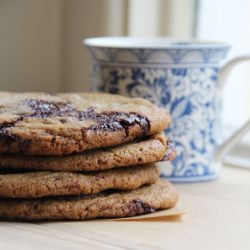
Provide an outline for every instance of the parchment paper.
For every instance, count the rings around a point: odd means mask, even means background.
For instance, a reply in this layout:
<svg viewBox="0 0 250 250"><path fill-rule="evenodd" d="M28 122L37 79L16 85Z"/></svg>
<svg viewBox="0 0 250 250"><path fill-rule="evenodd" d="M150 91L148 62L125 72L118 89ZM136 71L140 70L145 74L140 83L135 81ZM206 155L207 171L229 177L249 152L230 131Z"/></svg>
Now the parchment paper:
<svg viewBox="0 0 250 250"><path fill-rule="evenodd" d="M177 206L171 209L161 210L154 213L143 215L131 217L114 219L109 219L109 221L165 221L180 220L182 215L185 214L185 210Z"/></svg>

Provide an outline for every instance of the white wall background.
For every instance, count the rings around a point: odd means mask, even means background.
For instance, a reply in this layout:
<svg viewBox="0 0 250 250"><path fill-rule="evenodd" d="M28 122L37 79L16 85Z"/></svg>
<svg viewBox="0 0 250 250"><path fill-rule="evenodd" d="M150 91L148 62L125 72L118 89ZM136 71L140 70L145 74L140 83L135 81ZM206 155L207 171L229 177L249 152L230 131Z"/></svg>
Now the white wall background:
<svg viewBox="0 0 250 250"><path fill-rule="evenodd" d="M185 37L192 35L193 11L193 0L78 0L0 0L0 90L23 91L83 91L88 90L88 75L89 69L88 54L81 42L85 37L100 36L117 36L122 35L143 36L166 35Z"/></svg>
<svg viewBox="0 0 250 250"><path fill-rule="evenodd" d="M61 32L62 2L59 0L47 1L49 0L37 1L28 0L20 1L15 0L11 1L5 0L0 0L0 88L3 90L23 91L34 90L46 90L55 91L59 88L60 80L61 67L60 63L61 59Z"/></svg>
<svg viewBox="0 0 250 250"><path fill-rule="evenodd" d="M203 39L225 41L231 44L232 48L228 57L229 59L237 55L247 54L250 55L250 30L248 26L250 23L250 0L200 0L199 13L197 24L197 37ZM226 124L229 124L237 127L250 118L250 62L246 63L242 63L233 70L225 87L223 99L224 101L224 108L223 119Z"/></svg>
<svg viewBox="0 0 250 250"><path fill-rule="evenodd" d="M48 0L0 0L0 90L23 91L79 91L88 89L88 56L86 51L81 42L86 37L93 36L116 35L125 35L125 28L123 22L124 18L123 11L126 1L120 0Z"/></svg>

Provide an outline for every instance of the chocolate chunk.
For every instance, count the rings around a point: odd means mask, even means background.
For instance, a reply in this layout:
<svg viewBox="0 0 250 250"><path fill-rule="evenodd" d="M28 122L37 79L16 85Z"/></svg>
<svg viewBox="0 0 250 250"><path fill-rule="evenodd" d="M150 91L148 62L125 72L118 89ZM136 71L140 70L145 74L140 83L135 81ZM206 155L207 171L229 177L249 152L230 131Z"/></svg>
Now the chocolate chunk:
<svg viewBox="0 0 250 250"><path fill-rule="evenodd" d="M0 131L0 140L5 143L8 144L10 144L14 142L18 139L18 137L14 135L9 133L8 128L10 127L6 127L6 128L1 125L0 128L1 126Z"/></svg>
<svg viewBox="0 0 250 250"><path fill-rule="evenodd" d="M128 205L129 216L133 216L142 214L146 214L155 212L157 210L154 207L140 199L133 199Z"/></svg>
<svg viewBox="0 0 250 250"><path fill-rule="evenodd" d="M138 125L141 127L144 132L147 132L150 128L150 124L147 118L139 114L131 112L129 113L121 112L117 112L111 111L113 112L94 113L94 112L87 118L94 120L97 124L91 126L91 129L98 130L98 129L102 130L106 130L113 131L120 129L125 129L126 135L130 134L129 133L129 128Z"/></svg>
<svg viewBox="0 0 250 250"><path fill-rule="evenodd" d="M39 117L43 118L50 117L54 117L59 116L57 117L68 116L75 116L76 113L77 115L77 110L70 105L69 103L59 102L54 102L41 100L35 99L28 99L24 101L24 104L28 105L32 110L34 112L29 116L34 117Z"/></svg>

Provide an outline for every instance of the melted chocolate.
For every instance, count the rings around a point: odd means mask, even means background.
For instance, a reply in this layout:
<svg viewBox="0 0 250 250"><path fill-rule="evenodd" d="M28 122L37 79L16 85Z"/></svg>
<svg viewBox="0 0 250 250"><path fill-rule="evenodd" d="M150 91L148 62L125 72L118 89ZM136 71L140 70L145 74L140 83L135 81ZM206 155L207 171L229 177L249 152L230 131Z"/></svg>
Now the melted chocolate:
<svg viewBox="0 0 250 250"><path fill-rule="evenodd" d="M54 102L41 100L33 99L28 99L23 102L27 105L32 109L33 113L29 115L30 114L25 115L24 113L24 116L36 117L41 118L54 117L73 116L77 113L76 109L67 103L61 102Z"/></svg>
<svg viewBox="0 0 250 250"><path fill-rule="evenodd" d="M0 124L0 136L1 140L9 141L10 143L16 140L12 135L8 134L8 128L15 126L16 123L26 118L40 118L63 117L59 120L63 123L67 123L67 117L72 117L76 119L81 121L86 120L93 120L96 124L92 125L87 129L96 130L114 131L124 129L127 136L129 133L129 129L136 125L140 126L144 133L145 136L150 128L150 124L149 120L145 117L141 115L134 112L117 112L113 111L107 112L96 113L93 107L89 107L86 111L80 111L73 107L70 103L62 102L55 102L42 100L32 99L27 99L17 105L26 105L30 107L32 111L31 113L25 113L19 114L19 118L13 121Z"/></svg>
<svg viewBox="0 0 250 250"><path fill-rule="evenodd" d="M146 214L155 212L157 210L154 207L140 199L135 199L130 202L129 202L128 206L129 214L130 212L129 216L133 216L142 214Z"/></svg>
<svg viewBox="0 0 250 250"><path fill-rule="evenodd" d="M10 134L9 133L8 128L15 126L15 125L17 122L22 120L21 116L20 118L17 119L13 121L9 122L5 122L1 124L0 125L0 137L1 141L5 143L6 144L10 144L16 141L17 137L17 136Z"/></svg>

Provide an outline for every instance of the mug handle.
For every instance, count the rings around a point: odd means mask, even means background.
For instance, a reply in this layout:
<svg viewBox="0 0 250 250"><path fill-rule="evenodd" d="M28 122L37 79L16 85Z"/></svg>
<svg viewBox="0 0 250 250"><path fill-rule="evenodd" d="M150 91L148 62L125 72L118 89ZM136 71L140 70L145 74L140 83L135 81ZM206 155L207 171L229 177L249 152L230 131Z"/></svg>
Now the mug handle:
<svg viewBox="0 0 250 250"><path fill-rule="evenodd" d="M232 147L250 130L250 117L249 120L241 127L235 132L225 141L218 147L215 153L215 160L216 162L221 161L221 160L227 152L229 152ZM232 59L228 62L220 69L218 77L218 84L221 89L224 87L229 75L234 67L238 64L246 61L250 61L250 55L241 55L243 56L238 56Z"/></svg>

